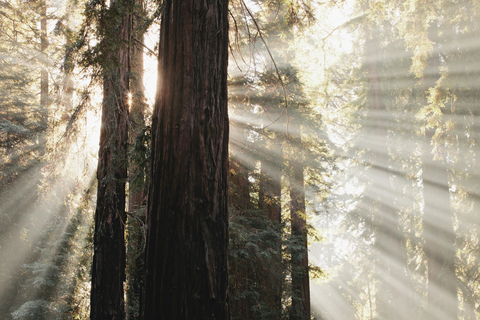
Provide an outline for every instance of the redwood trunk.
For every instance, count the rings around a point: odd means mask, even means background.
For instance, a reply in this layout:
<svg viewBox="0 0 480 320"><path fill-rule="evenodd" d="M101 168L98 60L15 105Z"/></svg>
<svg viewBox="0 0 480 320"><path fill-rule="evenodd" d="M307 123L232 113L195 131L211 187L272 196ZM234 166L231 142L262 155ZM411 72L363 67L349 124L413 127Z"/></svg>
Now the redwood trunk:
<svg viewBox="0 0 480 320"><path fill-rule="evenodd" d="M227 203L228 145L227 76L228 50L228 0L214 0L198 1L190 0L176 1L168 0L163 2L160 38L157 93L152 124L152 163L148 205L148 224L146 266L146 288L143 319L229 319L228 301L228 266L227 259L228 237L228 208Z"/></svg>
<svg viewBox="0 0 480 320"><path fill-rule="evenodd" d="M292 314L291 319L306 320L310 320L310 289L309 284L308 253L307 222L305 199L303 151L301 149L302 144L301 133L301 128L298 122L300 120L294 118L292 126L293 140L293 146L296 151L292 161L290 174L291 222L292 234L296 240L300 241L299 245L302 249L293 248L291 253L292 257L292 287L293 291L292 304Z"/></svg>
<svg viewBox="0 0 480 320"><path fill-rule="evenodd" d="M127 218L127 228L128 232L126 261L127 259L126 272L127 283L126 300L126 320L133 320L140 319L140 308L143 302L143 290L144 258L142 254L144 247L144 237L142 228L142 224L145 220L144 210L142 208L146 186L145 173L145 168L131 161L128 168L129 174L128 210L134 217ZM145 125L145 111L146 107L145 96L145 89L143 85L144 67L143 47L136 41L134 41L131 50L131 69L130 80L131 96L129 136L131 147L135 142L136 138ZM145 13L143 1L136 0L137 13L134 17L133 22L133 37L143 43L144 39L144 30L141 28L142 18ZM134 182L132 177L136 177Z"/></svg>
<svg viewBox="0 0 480 320"><path fill-rule="evenodd" d="M271 147L267 149L265 156L268 159L262 159L261 166L261 176L259 192L259 209L264 210L267 216L273 223L279 233L281 232L281 181L282 173L280 163L283 161L281 143L273 140ZM280 242L272 249L272 258L270 270L271 277L259 280L261 293L260 299L267 307L272 315L272 319L281 319L282 311L283 273L284 269L282 261L282 246Z"/></svg>
<svg viewBox="0 0 480 320"><path fill-rule="evenodd" d="M125 262L125 251L124 228L126 220L125 209L125 183L127 176L127 165L126 160L128 132L127 124L128 116L128 80L129 52L125 42L130 38L130 16L125 14L118 24L103 20L106 35L112 38L104 39L108 52L105 52L107 58L118 62L117 66L105 68L103 82L102 124L101 129L97 176L98 183L97 200L95 215L94 250L92 270L91 308L91 320L121 320L125 319L124 300ZM110 6L121 5L118 1ZM123 13L127 9L123 5Z"/></svg>

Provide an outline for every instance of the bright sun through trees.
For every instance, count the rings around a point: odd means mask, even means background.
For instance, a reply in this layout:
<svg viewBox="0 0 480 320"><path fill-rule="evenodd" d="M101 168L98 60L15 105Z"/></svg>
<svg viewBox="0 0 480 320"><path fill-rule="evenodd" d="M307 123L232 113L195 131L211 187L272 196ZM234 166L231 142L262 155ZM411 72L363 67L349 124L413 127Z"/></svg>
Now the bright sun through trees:
<svg viewBox="0 0 480 320"><path fill-rule="evenodd" d="M246 0L164 1L136 0L26 1L6 0L0 4L0 319L143 319L246 319L471 320L480 318L480 2L471 0Z"/></svg>

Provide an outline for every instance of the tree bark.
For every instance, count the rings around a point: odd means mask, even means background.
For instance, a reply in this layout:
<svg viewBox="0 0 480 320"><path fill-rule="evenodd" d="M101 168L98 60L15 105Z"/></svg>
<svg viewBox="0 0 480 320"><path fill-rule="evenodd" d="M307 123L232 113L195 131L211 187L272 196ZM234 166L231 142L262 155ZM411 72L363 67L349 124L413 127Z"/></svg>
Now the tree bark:
<svg viewBox="0 0 480 320"><path fill-rule="evenodd" d="M229 203L237 208L243 214L252 207L251 204L250 190L251 184L248 178L252 168L249 168L249 164L242 161L241 154L247 152L246 147L248 143L244 133L246 126L241 123L231 123L230 130L231 130L230 134L232 138L229 145L231 154L230 161L230 167L229 188L230 192L229 197Z"/></svg>
<svg viewBox="0 0 480 320"><path fill-rule="evenodd" d="M228 296L228 265L227 260L228 238L228 206L227 202L228 148L227 72L228 56L228 0L207 0L202 2L191 0L176 1L168 0L163 2L160 38L157 93L152 124L152 162L148 206L148 232L147 237L145 302L142 314L144 319L229 319Z"/></svg>
<svg viewBox="0 0 480 320"><path fill-rule="evenodd" d="M127 176L127 162L128 130L127 125L128 117L129 61L130 57L127 42L130 38L131 16L127 14L127 2L116 1L112 3L107 16L102 17L101 23L105 33L105 59L112 64L104 67L102 112L99 155L97 173L98 186L95 216L94 251L92 270L91 311L91 320L121 320L125 319L124 300L125 260L125 250L124 229L126 220L125 207L125 184Z"/></svg>
<svg viewBox="0 0 480 320"><path fill-rule="evenodd" d="M283 160L282 153L282 144L275 139L272 139L270 148L266 148L267 152L261 162L261 173L259 191L259 202L258 206L260 210L264 210L267 216L273 223L279 233L283 232L280 227L281 221L281 181L282 175L281 164ZM280 241L272 249L272 256L270 269L268 271L270 277L258 280L260 284L258 287L262 290L260 299L270 310L272 315L272 319L281 319L282 311L283 274L284 268L282 260L282 246Z"/></svg>
<svg viewBox="0 0 480 320"><path fill-rule="evenodd" d="M283 161L282 156L281 143L274 140L271 147L267 149L267 152L261 162L261 177L259 193L259 209L265 210L270 220L276 223L281 223L281 179L282 175L281 166L278 162Z"/></svg>
<svg viewBox="0 0 480 320"><path fill-rule="evenodd" d="M143 293L144 258L142 254L144 247L144 236L141 224L145 222L145 215L142 209L144 203L146 184L145 169L136 163L130 162L128 170L129 172L129 178L128 211L135 217L128 217L127 221L128 239L127 237L126 272L127 285L126 294L126 320L133 320L140 319L140 310L144 299ZM144 68L144 55L143 47L134 40L131 50L131 69L130 80L131 96L129 136L130 144L132 148L137 136L145 126L145 110L147 106L145 96L145 89L143 84ZM142 18L145 14L144 5L142 0L135 0L135 13L132 30L133 38L143 43L144 41L144 31L141 27L142 22ZM133 176L135 176L135 181L131 181ZM137 152L133 149L132 153Z"/></svg>
<svg viewBox="0 0 480 320"><path fill-rule="evenodd" d="M292 235L301 242L300 245L302 249L292 249L291 255L292 257L292 287L293 291L292 304L292 312L291 319L306 320L310 320L310 292L309 281L307 223L305 199L304 174L304 160L302 148L301 128L299 123L299 119L294 117L292 121L293 149L296 150L294 157L291 161L290 182L290 199L291 221Z"/></svg>

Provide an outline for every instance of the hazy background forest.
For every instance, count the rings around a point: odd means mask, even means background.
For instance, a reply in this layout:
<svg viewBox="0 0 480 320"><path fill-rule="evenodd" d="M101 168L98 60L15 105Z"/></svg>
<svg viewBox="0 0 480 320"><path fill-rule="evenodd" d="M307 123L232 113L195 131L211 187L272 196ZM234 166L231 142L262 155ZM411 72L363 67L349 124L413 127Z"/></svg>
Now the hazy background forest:
<svg viewBox="0 0 480 320"><path fill-rule="evenodd" d="M230 310L232 319L346 319L477 319L480 315L480 113L480 2L475 0L231 0L229 10L229 87L230 149L229 190L229 256ZM0 319L89 319L92 254L102 96L102 71L112 63L102 58L103 43L110 36L99 18L111 3L97 0L0 0ZM145 241L145 206L148 195L151 125L157 75L157 54L162 1L131 0L133 28L128 42L130 75L128 134L127 218L125 222L126 260L125 303L126 319L138 319L142 295Z"/></svg>

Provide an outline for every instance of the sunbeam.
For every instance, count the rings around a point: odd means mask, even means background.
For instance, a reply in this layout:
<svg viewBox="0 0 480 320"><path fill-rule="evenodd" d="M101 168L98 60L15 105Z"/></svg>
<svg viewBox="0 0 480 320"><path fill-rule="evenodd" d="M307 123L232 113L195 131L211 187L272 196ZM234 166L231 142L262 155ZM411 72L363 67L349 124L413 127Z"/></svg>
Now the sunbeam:
<svg viewBox="0 0 480 320"><path fill-rule="evenodd" d="M179 219L181 206L201 207L222 192L223 207L206 207L182 221L180 234L193 243L199 229L201 244L184 257L198 256L198 264L206 262L208 279L194 277L194 286L208 284L204 304L214 301L218 287L228 287L230 319L480 320L480 1L463 0L413 1L389 0L258 0L202 1L202 6L188 11L189 16L210 8L194 31L177 34L161 27L167 7L179 1L12 1L2 2L0 21L0 318L8 320L91 319L90 303L103 311L100 297L115 297L109 310L127 320L141 319L142 308L155 310L157 286L145 280L164 266L153 252L168 221ZM165 202L150 194L159 188L173 204L180 196L173 191L188 186L186 200L154 215L151 210ZM101 270L114 270L116 289L96 285ZM182 257L187 250L176 240L165 241L169 257ZM165 140L171 131L186 140L199 119L200 134L191 142ZM224 215L225 234L217 239L207 230ZM168 62L172 39L183 41L181 53ZM186 166L170 171L159 165L164 159L172 168L188 158L177 154L191 150ZM207 40L202 28L213 20L215 28L227 23ZM203 180L200 185L176 185L182 175ZM229 250L221 260L207 245L211 242ZM169 288L170 296L181 296L190 288L186 285ZM223 40L217 49L205 53L197 48ZM211 209L213 213L195 229L193 224ZM112 262L92 252L112 253ZM224 17L209 14L222 5ZM212 85L222 87L220 98L215 95ZM208 134L229 142L207 141ZM209 64L193 62L204 54ZM209 109L223 98L222 109ZM177 62L191 55L191 59L173 69ZM191 102L191 114L181 114ZM191 18L181 17L183 28ZM168 110L167 100L176 106Z"/></svg>

